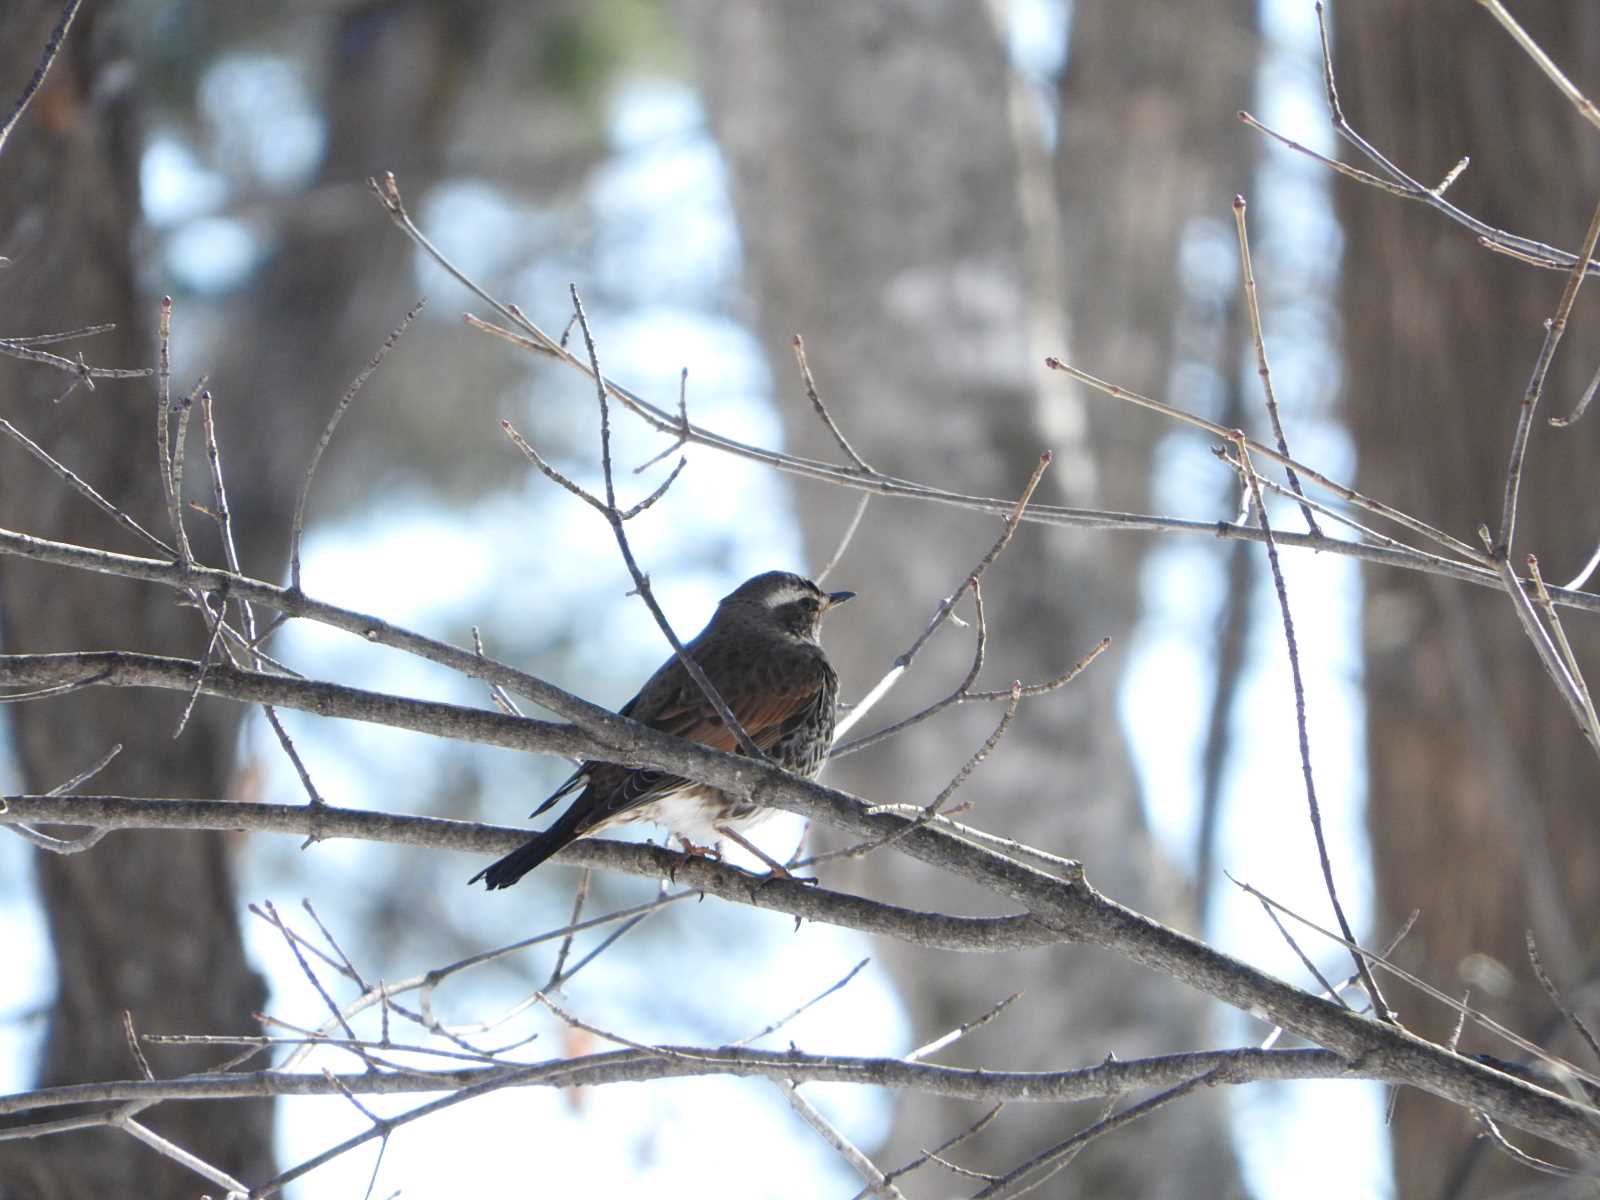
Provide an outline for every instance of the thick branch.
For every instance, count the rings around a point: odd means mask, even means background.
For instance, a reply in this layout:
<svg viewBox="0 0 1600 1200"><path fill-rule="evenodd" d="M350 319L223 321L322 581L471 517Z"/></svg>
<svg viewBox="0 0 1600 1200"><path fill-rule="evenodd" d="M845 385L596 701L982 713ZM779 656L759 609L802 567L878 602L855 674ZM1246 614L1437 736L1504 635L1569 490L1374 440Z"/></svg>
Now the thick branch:
<svg viewBox="0 0 1600 1200"><path fill-rule="evenodd" d="M738 867L649 845L586 838L561 850L554 861L656 879L672 875L679 886L770 911L890 937L933 949L990 952L1034 947L1060 942L1061 935L1029 916L963 917L916 911L791 880L753 878ZM498 855L526 841L527 831L438 818L366 811L328 805L313 813L303 805L139 798L119 796L8 796L1 799L0 824L55 823L92 826L101 830L128 829L245 830L307 836L314 822L324 840L344 838Z"/></svg>
<svg viewBox="0 0 1600 1200"><path fill-rule="evenodd" d="M590 1086L704 1075L761 1076L807 1082L843 1082L912 1090L961 1099L1048 1102L1079 1101L1178 1083L1221 1066L1228 1069L1230 1082L1328 1078L1386 1078L1362 1073L1324 1049L1262 1050L1251 1048L1177 1054L1139 1060L1112 1061L1089 1068L1051 1072L1010 1072L966 1069L887 1058L861 1058L742 1048L662 1047L664 1054L628 1049L532 1065L517 1064L447 1071L366 1072L340 1075L266 1071L67 1085L0 1097L0 1116L75 1104L186 1099L233 1099L262 1096L354 1094L371 1095L444 1091L473 1086L508 1075L507 1086Z"/></svg>

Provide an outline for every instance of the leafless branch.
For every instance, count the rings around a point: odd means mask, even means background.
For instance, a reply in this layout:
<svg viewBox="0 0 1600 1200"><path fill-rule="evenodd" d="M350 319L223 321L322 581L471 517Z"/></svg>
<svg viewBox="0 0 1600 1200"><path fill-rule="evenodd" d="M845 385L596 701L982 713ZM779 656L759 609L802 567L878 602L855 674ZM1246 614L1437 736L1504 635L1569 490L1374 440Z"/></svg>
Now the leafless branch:
<svg viewBox="0 0 1600 1200"><path fill-rule="evenodd" d="M820 420L858 472L872 473L873 469L854 449L836 423L821 399L807 359L803 338L798 334L794 334L791 344L807 396Z"/></svg>
<svg viewBox="0 0 1600 1200"><path fill-rule="evenodd" d="M1291 457L1282 424L1268 360L1255 278L1252 262L1246 220L1246 203L1243 196L1235 195L1233 205L1242 271L1245 300L1266 408L1279 452L1286 459ZM1288 467L1286 473L1290 488L1301 503L1301 509L1312 534L1320 533L1313 511L1305 502L1304 494L1294 468Z"/></svg>
<svg viewBox="0 0 1600 1200"><path fill-rule="evenodd" d="M952 618L956 604L968 590L976 588L984 573L1011 541L1045 471L1054 459L1050 451L1045 451L1041 455L1021 493L1007 517L1000 534L980 561L955 590L941 602L923 631L906 651L894 659L891 668L836 726L833 739L837 742L881 701L908 670L920 650L940 627Z"/></svg>
<svg viewBox="0 0 1600 1200"><path fill-rule="evenodd" d="M3 152L5 143L28 106L38 92L64 41L71 24L79 9L82 0L70 0L65 6L42 51L33 73L0 128L0 152Z"/></svg>
<svg viewBox="0 0 1600 1200"><path fill-rule="evenodd" d="M1269 567L1278 599L1294 693L1298 746L1309 815L1326 890L1345 941L1353 945L1356 941L1339 897L1324 833L1312 764L1306 717L1306 702L1296 637L1286 587L1267 511L1250 461L1247 440L1242 433L1235 432L1232 439L1252 490L1258 520L1265 535ZM1353 952L1358 972L1372 1002L1374 1011L1382 1020L1393 1022L1394 1018L1358 947Z"/></svg>
<svg viewBox="0 0 1600 1200"><path fill-rule="evenodd" d="M1499 585L1482 552L1398 511L1374 501L1294 460L1281 463L1330 493L1414 529L1468 560L1458 561L1416 550L1370 545L1320 535L1276 532L1278 546L1294 547L1443 576L1491 588ZM1013 509L1013 501L962 494L880 474L868 474L751 445L690 424L687 441L803 477L877 495L899 497L1001 515ZM591 366L528 320L515 305L502 304L450 261L411 221L391 175L370 184L394 223L445 270L523 332L502 328L468 315L469 324L524 350L554 359L589 377ZM1183 533L1232 540L1264 542L1262 531L1249 525L1032 504L1022 518L1026 522L1100 530ZM607 393L651 426L676 438L684 424L678 415L655 406L613 380L603 380ZM1049 359L1050 363L1096 388L1192 424L1199 420ZM1567 588L1553 593L1558 604L1600 612L1600 597ZM1280 457L1274 449L1251 442L1252 451L1277 461ZM1231 439L1231 432L1212 427L1214 435Z"/></svg>
<svg viewBox="0 0 1600 1200"><path fill-rule="evenodd" d="M1546 334L1522 398L1507 469L1500 527L1494 552L1497 557L1508 557L1513 542L1519 492L1527 446L1533 423L1534 412L1541 397L1550 365L1564 333L1573 306L1600 237L1600 202L1597 202L1578 257L1569 274L1554 315L1546 324Z"/></svg>
<svg viewBox="0 0 1600 1200"><path fill-rule="evenodd" d="M1539 954L1532 930L1526 933L1526 945L1530 963L1541 986L1553 1005L1567 1021L1590 1051L1596 1062L1600 1064L1600 1041L1573 1008L1563 1001L1560 992L1546 970Z"/></svg>
<svg viewBox="0 0 1600 1200"><path fill-rule="evenodd" d="M331 440L344 413L366 382L381 364L388 353L410 326L426 303L426 298L418 300L406 314L399 326L392 330L379 348L342 395L324 427L308 463L295 508L291 531L290 562L291 590L301 591L301 544L304 534L306 506L320 460Z"/></svg>
<svg viewBox="0 0 1600 1200"><path fill-rule="evenodd" d="M1600 129L1600 109L1579 91L1536 42L1518 23L1498 0L1478 0L1513 38L1524 51L1539 67L1585 120Z"/></svg>

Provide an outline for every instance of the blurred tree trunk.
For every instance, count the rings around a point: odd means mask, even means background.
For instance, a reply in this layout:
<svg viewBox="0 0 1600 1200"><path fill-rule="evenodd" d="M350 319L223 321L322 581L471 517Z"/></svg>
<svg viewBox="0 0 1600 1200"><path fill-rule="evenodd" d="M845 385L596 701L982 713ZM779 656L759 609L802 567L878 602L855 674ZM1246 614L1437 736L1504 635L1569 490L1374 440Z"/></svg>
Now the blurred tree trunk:
<svg viewBox="0 0 1600 1200"><path fill-rule="evenodd" d="M1551 974L1592 1020L1599 937L1593 917L1600 904L1595 761L1500 594L1374 569L1367 571L1364 616L1371 831L1382 929L1395 927L1415 907L1423 916L1402 950L1403 963L1449 993L1471 987L1473 1002L1520 1032L1574 1053L1532 977L1522 939L1532 929ZM1470 234L1420 207L1338 181L1347 240L1342 290L1348 413L1360 449L1358 487L1473 543L1480 521L1498 529L1507 458L1520 399L1565 278L1485 252ZM1442 0L1349 0L1336 6L1338 76L1348 117L1367 138L1413 175L1435 182L1464 154L1473 160L1449 197L1491 224L1576 249L1600 187L1600 141L1486 13ZM1600 502L1592 481L1600 434L1595 416L1568 430L1551 429L1543 418L1570 410L1594 366L1595 287L1588 284L1556 361L1530 441L1512 562L1520 572L1530 551L1555 583L1572 576L1600 538ZM1471 1114L1408 1091L1400 1096L1393 1129L1396 1195L1410 1197L1554 1194L1566 1187L1518 1167L1479 1140ZM1524 5L1517 16L1588 92L1600 74L1600 33L1585 5ZM1447 1037L1454 1015L1403 991L1390 997L1407 1026L1430 1039ZM1565 624L1593 678L1599 644L1592 619L1573 614ZM1515 1053L1468 1025L1463 1050Z"/></svg>
<svg viewBox="0 0 1600 1200"><path fill-rule="evenodd" d="M138 1073L121 1025L125 1009L140 1032L254 1033L266 990L241 948L228 847L220 834L115 833L89 852L70 856L36 853L37 875L57 964L58 986L37 1083L42 1086L127 1077ZM0 246L13 264L0 274L0 305L7 333L34 334L112 321L118 330L80 344L90 363L123 368L155 363L154 303L138 287L131 249L139 219L137 81L114 33L115 12L85 5L43 91L0 157ZM7 708L26 787L42 791L67 781L120 741L125 751L93 784L99 790L156 796L219 796L226 790L240 710L201 704L180 741L172 741L184 698L149 695L132 705L117 691L90 691ZM155 457L153 381L107 381L52 404L69 379L45 366L0 358L0 412L150 528L166 532ZM196 656L207 643L201 621L165 589L10 560L0 570L0 617L8 652L114 648ZM0 1195L10 1198L173 1197L199 1194L200 1178L116 1130L101 1129L0 1145ZM0 447L0 525L50 538L149 553L9 441ZM272 1173L273 1103L258 1099L229 1105L166 1104L139 1117L157 1132L237 1177L261 1179ZM0 62L7 105L28 77L61 6L56 0L30 0L5 13ZM150 1047L149 1064L161 1075L201 1070L217 1053Z"/></svg>
<svg viewBox="0 0 1600 1200"><path fill-rule="evenodd" d="M1253 57L1197 56L1192 43L1208 23L1184 18L1185 39L1162 39L1157 62L1139 66L1135 88L1150 104L1122 138L1157 153L1196 155L1156 165L1157 179L1128 177L1139 207L1109 245L1059 223L1050 167L989 7L965 2L823 6L683 0L680 6L714 130L729 161L751 290L790 450L839 460L802 396L788 341L802 332L822 394L856 447L877 468L962 491L1014 496L1046 446L1058 455L1039 498L1103 503L1114 479L1119 497L1143 495L1151 437L1121 434L1039 370L1043 354L1064 349L1060 244L1070 246L1066 284L1083 308L1131 309L1141 364L1094 357L1110 373L1149 367L1128 382L1159 387L1170 348L1172 252L1186 214L1199 202L1225 210L1234 182L1203 195L1188 99L1155 104L1157 91L1211 72L1218 129L1243 101ZM965 820L1086 861L1091 877L1119 899L1184 925L1193 917L1186 885L1151 845L1115 709L1116 651L1068 690L1025 707L1004 743L959 795L978 806ZM1020 987L1028 997L1001 1021L956 1045L948 1060L1000 1067L1082 1062L1207 1044L1204 1001L1092 948L951 963L937 972L891 945L884 948L919 1038L948 1031ZM1126 539L1025 527L984 583L991 638L985 685L1040 678L1064 668L1106 634L1125 642L1137 615L1139 546ZM830 582L861 591L865 607L828 634L848 695L861 696L993 541L998 522L877 499ZM1105 1138L1073 1165L1065 1187L1083 1195L1227 1195L1239 1190L1220 1096L1206 1097L1127 1139ZM991 730L999 712L969 707L829 769L833 782L879 800L927 803ZM981 1169L1008 1168L1071 1130L1059 1109L1014 1109L957 1155ZM1074 107L1063 119L1061 177L1084 179L1073 208L1129 208L1125 194L1092 195L1090 182L1114 153L1108 127ZM905 904L984 906L899 856L886 853L866 860L853 884ZM906 1096L882 1164L891 1168L959 1129L978 1113L952 1101ZM885 707L902 714L950 690L971 662L970 635L946 629ZM813 571L830 558L858 497L800 483L795 486ZM1074 23L1110 36L1111 17L1081 4ZM1092 137L1101 142L1096 161L1068 161ZM1141 10L1119 9L1122 29L1145 23ZM1128 301L1117 290L1134 279L1151 290ZM1169 5L1151 23L1178 20ZM1074 328L1099 336L1087 315ZM1087 1105L1071 1121L1095 1119Z"/></svg>

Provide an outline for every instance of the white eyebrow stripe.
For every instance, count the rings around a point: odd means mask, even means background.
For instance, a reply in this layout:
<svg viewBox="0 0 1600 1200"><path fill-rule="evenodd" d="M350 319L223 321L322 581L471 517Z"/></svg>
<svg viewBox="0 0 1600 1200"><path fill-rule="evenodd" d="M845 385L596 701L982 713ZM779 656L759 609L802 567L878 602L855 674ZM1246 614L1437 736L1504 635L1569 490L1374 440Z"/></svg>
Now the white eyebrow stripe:
<svg viewBox="0 0 1600 1200"><path fill-rule="evenodd" d="M809 594L806 590L793 586L788 586L764 596L764 602L770 608L777 608L804 598Z"/></svg>

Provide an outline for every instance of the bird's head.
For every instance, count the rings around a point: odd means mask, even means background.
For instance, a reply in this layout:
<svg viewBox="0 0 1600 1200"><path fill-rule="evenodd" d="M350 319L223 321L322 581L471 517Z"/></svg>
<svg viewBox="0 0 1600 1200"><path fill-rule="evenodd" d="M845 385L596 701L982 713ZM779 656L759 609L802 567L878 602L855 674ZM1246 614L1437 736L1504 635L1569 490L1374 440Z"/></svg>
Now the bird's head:
<svg viewBox="0 0 1600 1200"><path fill-rule="evenodd" d="M832 608L852 598L855 594L849 591L825 592L814 582L793 573L774 571L752 577L723 599L720 606L723 610L736 609L751 619L776 626L786 633L813 641L817 641L822 617Z"/></svg>

